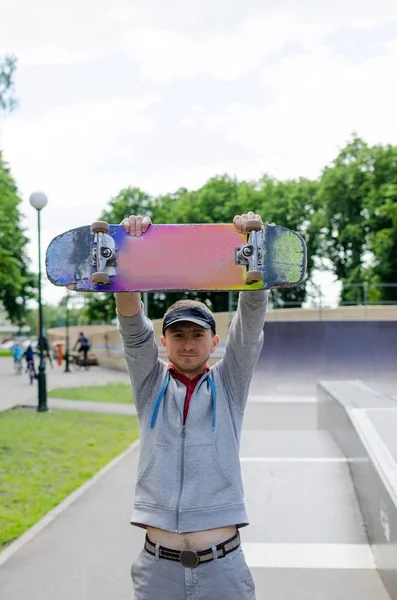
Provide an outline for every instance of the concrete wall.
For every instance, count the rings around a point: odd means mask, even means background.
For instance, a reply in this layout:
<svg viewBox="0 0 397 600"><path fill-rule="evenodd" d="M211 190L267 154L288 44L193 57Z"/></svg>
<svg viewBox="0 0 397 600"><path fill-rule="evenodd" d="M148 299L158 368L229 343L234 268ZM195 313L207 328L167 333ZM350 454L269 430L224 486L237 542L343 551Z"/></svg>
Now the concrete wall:
<svg viewBox="0 0 397 600"><path fill-rule="evenodd" d="M372 390L360 382L320 382L318 386L318 428L329 430L344 454L349 460L349 466L360 506L369 542L371 545L377 567L392 600L397 600L397 443L395 429L397 422L397 402Z"/></svg>
<svg viewBox="0 0 397 600"><path fill-rule="evenodd" d="M304 322L268 321L265 327L265 340L258 367L265 378L293 378L298 382L310 377L317 380L330 378L351 379L357 378L362 379L397 379L397 321L354 321L310 321Z"/></svg>

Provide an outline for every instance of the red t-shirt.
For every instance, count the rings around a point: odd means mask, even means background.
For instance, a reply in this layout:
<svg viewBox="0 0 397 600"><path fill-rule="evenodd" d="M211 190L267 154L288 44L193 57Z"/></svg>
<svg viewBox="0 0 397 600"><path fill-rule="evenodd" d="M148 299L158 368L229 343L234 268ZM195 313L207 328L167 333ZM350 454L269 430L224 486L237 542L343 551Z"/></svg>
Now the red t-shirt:
<svg viewBox="0 0 397 600"><path fill-rule="evenodd" d="M198 382L201 378L204 373L209 371L209 366L207 365L205 369L193 379L190 379L184 375L178 372L174 365L170 364L169 369L174 377L183 383L186 387L186 393L184 405L184 415L183 422L185 424L189 408L190 402L191 397Z"/></svg>

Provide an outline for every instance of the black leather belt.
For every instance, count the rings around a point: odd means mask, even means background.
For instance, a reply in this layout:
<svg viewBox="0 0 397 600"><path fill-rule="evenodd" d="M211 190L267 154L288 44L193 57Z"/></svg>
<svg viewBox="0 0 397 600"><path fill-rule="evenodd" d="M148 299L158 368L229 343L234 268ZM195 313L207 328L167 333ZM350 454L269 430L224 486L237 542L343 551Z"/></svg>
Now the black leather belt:
<svg viewBox="0 0 397 600"><path fill-rule="evenodd" d="M214 553L212 547L198 552L190 550L176 550L160 545L156 553L156 545L149 539L148 535L146 535L144 547L145 550L154 556L174 561L179 562L185 567L193 568L198 566L199 564L211 561L215 559ZM240 537L238 531L233 537L226 541L215 546L215 550L216 558L220 559L237 549L240 545Z"/></svg>

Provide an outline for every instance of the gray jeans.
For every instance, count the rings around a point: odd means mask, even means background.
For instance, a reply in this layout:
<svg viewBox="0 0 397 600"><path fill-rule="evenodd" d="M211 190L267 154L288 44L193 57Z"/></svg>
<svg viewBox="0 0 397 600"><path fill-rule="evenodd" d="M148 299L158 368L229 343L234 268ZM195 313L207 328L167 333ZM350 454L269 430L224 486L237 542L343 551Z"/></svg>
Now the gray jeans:
<svg viewBox="0 0 397 600"><path fill-rule="evenodd" d="M244 556L241 546L225 557L202 564L195 568L186 568L180 563L156 557L143 550L134 562L131 569L134 591L134 600L256 600L254 582Z"/></svg>

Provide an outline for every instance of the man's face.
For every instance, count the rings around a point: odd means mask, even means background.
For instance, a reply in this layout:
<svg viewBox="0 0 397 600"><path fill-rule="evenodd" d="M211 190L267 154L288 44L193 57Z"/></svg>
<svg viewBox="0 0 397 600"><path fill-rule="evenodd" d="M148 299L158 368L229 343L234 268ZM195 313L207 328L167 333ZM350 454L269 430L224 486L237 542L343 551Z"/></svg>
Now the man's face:
<svg viewBox="0 0 397 600"><path fill-rule="evenodd" d="M213 334L212 329L206 329L193 323L186 321L182 321L168 327L165 332L165 336L161 336L161 341L166 351L169 360L177 369L180 372L188 377L193 378L204 369L209 357L215 350L219 342L219 337Z"/></svg>

